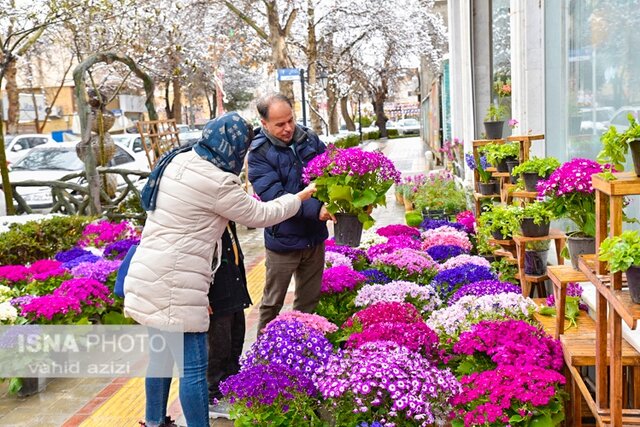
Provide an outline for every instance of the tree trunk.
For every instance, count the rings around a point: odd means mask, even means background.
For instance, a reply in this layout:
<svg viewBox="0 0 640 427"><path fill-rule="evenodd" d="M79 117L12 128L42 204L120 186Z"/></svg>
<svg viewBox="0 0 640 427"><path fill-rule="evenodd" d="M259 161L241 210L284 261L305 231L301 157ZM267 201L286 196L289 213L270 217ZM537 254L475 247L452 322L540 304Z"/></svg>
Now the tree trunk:
<svg viewBox="0 0 640 427"><path fill-rule="evenodd" d="M167 118L168 119L172 119L175 117L174 116L170 101L169 96L170 81L167 81L165 85L165 110Z"/></svg>
<svg viewBox="0 0 640 427"><path fill-rule="evenodd" d="M377 88L373 95L374 95L374 99L373 104L376 117L376 125L380 131L380 137L385 138L388 136L386 128L386 124L387 118L384 113L384 103L386 99L387 95L387 91L385 82L383 82L382 87Z"/></svg>
<svg viewBox="0 0 640 427"><path fill-rule="evenodd" d="M348 104L348 97L344 97L340 98L340 106L342 117L345 122L347 130L350 131L356 131L355 123L354 122L350 114L349 115Z"/></svg>
<svg viewBox="0 0 640 427"><path fill-rule="evenodd" d="M204 91L206 100L207 100L207 104L209 111L209 119L214 119L216 115L216 105L215 101L216 95L216 91L214 88L213 95L210 94L209 90L205 87ZM214 101L212 103L212 97Z"/></svg>
<svg viewBox="0 0 640 427"><path fill-rule="evenodd" d="M339 122L336 105L338 101L336 95L335 88L335 84L329 84L327 92L327 105L329 116L328 118L329 134L337 134L339 131Z"/></svg>
<svg viewBox="0 0 640 427"><path fill-rule="evenodd" d="M267 14L269 30L269 42L272 52L272 61L276 69L285 68L289 67L286 45L287 28L282 28L280 24L280 17L278 11L276 2L272 1L267 4ZM280 81L279 84L280 93L294 101L293 86L293 82L289 81Z"/></svg>
<svg viewBox="0 0 640 427"><path fill-rule="evenodd" d="M318 53L318 47L315 29L315 17L314 0L308 0L307 5L307 47L306 51L307 55L307 60L309 65L308 78L309 86L314 87L317 82L317 75L318 69L317 65ZM322 88L309 91L309 97L311 116L311 128L318 134L323 134L322 120L318 113L320 112L318 104L318 96L323 97Z"/></svg>
<svg viewBox="0 0 640 427"><path fill-rule="evenodd" d="M7 93L8 102L7 111L7 134L18 134L19 112L19 94L17 86L17 67L15 59L7 65L5 74L6 82L5 89Z"/></svg>
<svg viewBox="0 0 640 427"><path fill-rule="evenodd" d="M181 83L180 79L177 77L173 79L173 105L172 109L173 113L177 125L182 123L182 90Z"/></svg>

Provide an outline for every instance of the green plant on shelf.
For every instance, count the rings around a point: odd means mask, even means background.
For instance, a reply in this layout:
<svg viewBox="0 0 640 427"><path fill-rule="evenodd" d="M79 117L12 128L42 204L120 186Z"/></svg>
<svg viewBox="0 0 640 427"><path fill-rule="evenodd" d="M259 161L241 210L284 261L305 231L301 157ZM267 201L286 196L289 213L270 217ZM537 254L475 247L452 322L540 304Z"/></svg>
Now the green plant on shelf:
<svg viewBox="0 0 640 427"><path fill-rule="evenodd" d="M491 264L492 269L498 274L499 280L516 284L520 283L519 282L518 273L518 269L516 265L508 261L507 257L501 257L500 259L493 262Z"/></svg>
<svg viewBox="0 0 640 427"><path fill-rule="evenodd" d="M514 175L520 175L524 173L535 173L541 177L546 178L560 166L559 160L553 157L541 158L534 157L513 168L512 173Z"/></svg>
<svg viewBox="0 0 640 427"><path fill-rule="evenodd" d="M629 148L629 143L634 140L640 140L640 124L630 112L627 118L629 122L629 126L625 132L618 132L615 126L611 126L600 138L603 145L602 149L597 156L597 162L604 164L612 164L617 171L623 171L626 158ZM613 177L612 172L603 172L603 176L608 179Z"/></svg>
<svg viewBox="0 0 640 427"><path fill-rule="evenodd" d="M599 260L608 262L609 268L611 272L627 271L632 266L640 266L640 234L634 230L629 230L623 232L617 236L607 238L601 243L599 251Z"/></svg>
<svg viewBox="0 0 640 427"><path fill-rule="evenodd" d="M507 111L507 107L498 103L494 103L490 103L485 116L484 121L487 122L491 122L502 121L506 115Z"/></svg>
<svg viewBox="0 0 640 427"><path fill-rule="evenodd" d="M490 233L494 232L498 232L507 238L511 238L516 231L520 228L520 215L518 207L510 205L494 205L480 215L478 219L478 224L480 228L486 228Z"/></svg>
<svg viewBox="0 0 640 427"><path fill-rule="evenodd" d="M547 223L556 218L554 212L555 211L550 210L546 202L542 201L531 202L527 204L521 209L520 214L521 218L532 218L535 225L539 225Z"/></svg>
<svg viewBox="0 0 640 427"><path fill-rule="evenodd" d="M486 157L487 161L491 164L495 166L502 161L508 158L518 158L520 151L520 147L519 143L516 142L512 143L506 143L502 144L498 143L490 143L485 146L480 148L480 150Z"/></svg>

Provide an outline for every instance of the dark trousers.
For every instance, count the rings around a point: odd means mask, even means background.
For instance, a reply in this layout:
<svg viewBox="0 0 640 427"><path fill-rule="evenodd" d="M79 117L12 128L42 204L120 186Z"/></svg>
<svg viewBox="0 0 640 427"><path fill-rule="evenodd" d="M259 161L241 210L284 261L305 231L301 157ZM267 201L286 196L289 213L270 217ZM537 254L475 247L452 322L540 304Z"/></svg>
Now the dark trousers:
<svg viewBox="0 0 640 427"><path fill-rule="evenodd" d="M266 278L264 291L259 310L260 317L258 327L258 336L266 325L278 315L283 306L286 295L292 276L295 278L295 296L292 309L307 313L312 313L316 307L319 300L325 261L325 246L324 242L311 248L282 253L266 250Z"/></svg>
<svg viewBox="0 0 640 427"><path fill-rule="evenodd" d="M243 347L245 335L245 319L243 309L239 311L218 317L210 316L210 326L208 332L209 347L208 358L207 380L209 389L209 397L220 399L223 397L219 389L219 384L230 376L238 373L240 368L239 361Z"/></svg>

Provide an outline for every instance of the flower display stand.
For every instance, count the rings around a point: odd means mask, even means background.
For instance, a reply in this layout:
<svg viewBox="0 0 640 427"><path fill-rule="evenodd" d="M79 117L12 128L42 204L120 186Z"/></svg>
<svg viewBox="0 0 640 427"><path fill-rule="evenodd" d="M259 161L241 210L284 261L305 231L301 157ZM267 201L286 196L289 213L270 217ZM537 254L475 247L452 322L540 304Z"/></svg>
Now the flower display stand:
<svg viewBox="0 0 640 427"><path fill-rule="evenodd" d="M515 244L518 264L519 277L523 295L526 297L530 296L533 287L537 287L538 291L538 296L546 296L546 292L544 286L544 282L550 277L546 274L535 276L529 275L525 273L525 257L526 243L538 241L554 240L556 253L559 264L563 265L563 257L560 255L565 243L566 235L558 229L551 229L547 236L537 237L514 236L513 240Z"/></svg>
<svg viewBox="0 0 640 427"><path fill-rule="evenodd" d="M580 388L594 416L599 423L617 427L624 425L640 425L640 368L635 368L632 375L633 393L633 409L623 408L623 392L624 388L623 365L633 361L625 360L623 351L622 324L623 320L631 330L636 327L640 318L640 305L632 302L628 290L623 289L623 273L609 273L605 262L599 261L595 255L581 255L579 262L580 269L597 289L596 313L595 352L596 380L595 388L596 392L595 402L584 388ZM609 181L598 175L592 176L592 182L595 189L596 207L596 254L602 241L608 236L618 236L622 231L622 212L624 196L640 194L640 179L632 172L614 174L616 179Z"/></svg>
<svg viewBox="0 0 640 427"><path fill-rule="evenodd" d="M587 279L584 273L574 270L571 266L559 265L547 267L547 274L553 285L553 291L555 299L556 317L554 336L557 340L564 332L564 326L567 284L571 282L585 282Z"/></svg>

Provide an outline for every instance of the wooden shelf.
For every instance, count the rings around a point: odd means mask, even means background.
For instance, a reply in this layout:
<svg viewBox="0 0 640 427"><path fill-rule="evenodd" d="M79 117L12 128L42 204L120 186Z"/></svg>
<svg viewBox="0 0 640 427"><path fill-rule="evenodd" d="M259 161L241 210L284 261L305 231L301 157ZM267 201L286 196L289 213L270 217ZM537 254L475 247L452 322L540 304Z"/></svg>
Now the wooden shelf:
<svg viewBox="0 0 640 427"><path fill-rule="evenodd" d="M508 136L506 139L511 142L520 141L524 141L526 140L531 141L536 140L540 140L544 139L544 134L535 134L533 135L516 135Z"/></svg>
<svg viewBox="0 0 640 427"><path fill-rule="evenodd" d="M566 239L566 235L561 231L557 229L550 229L549 234L544 236L538 237L527 237L519 235L513 236L513 240L517 243L524 243L536 241L541 241L559 239Z"/></svg>
<svg viewBox="0 0 640 427"><path fill-rule="evenodd" d="M536 199L539 193L535 192L531 192L522 190L518 191L515 191L511 192L511 196L515 198L519 198Z"/></svg>
<svg viewBox="0 0 640 427"><path fill-rule="evenodd" d="M511 174L508 172L492 172L492 176L498 178L507 178L511 177Z"/></svg>
<svg viewBox="0 0 640 427"><path fill-rule="evenodd" d="M526 274L525 273L524 278L527 282L536 283L540 283L544 282L549 279L548 275L547 274L535 276Z"/></svg>
<svg viewBox="0 0 640 427"><path fill-rule="evenodd" d="M501 194L485 195L481 194L476 192L474 192L474 197L476 201L479 200L484 199L499 198Z"/></svg>
<svg viewBox="0 0 640 427"><path fill-rule="evenodd" d="M616 196L635 195L640 194L640 177L636 176L635 172L623 172L619 173L614 173L615 180L608 181L599 175L592 175L592 183L594 188L609 196Z"/></svg>

